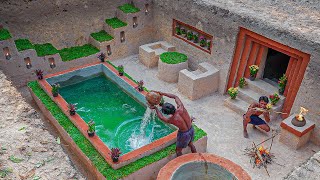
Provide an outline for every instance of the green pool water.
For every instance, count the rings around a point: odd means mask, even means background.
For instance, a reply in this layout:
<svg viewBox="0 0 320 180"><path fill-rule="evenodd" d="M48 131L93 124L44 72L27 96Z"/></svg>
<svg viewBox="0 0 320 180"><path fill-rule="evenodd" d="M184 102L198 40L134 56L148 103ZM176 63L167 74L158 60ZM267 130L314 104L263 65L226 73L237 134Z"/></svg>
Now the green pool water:
<svg viewBox="0 0 320 180"><path fill-rule="evenodd" d="M75 84L65 86L60 89L61 96L69 103L76 104L77 112L86 122L89 122L92 118L96 125L96 133L105 144L110 148L117 147L121 149L122 154L124 154L169 134L174 131L171 127L157 119L156 117L149 114L151 110L146 108L127 94L116 84L103 75L99 75ZM145 119L147 123L141 123L145 113L148 115Z"/></svg>

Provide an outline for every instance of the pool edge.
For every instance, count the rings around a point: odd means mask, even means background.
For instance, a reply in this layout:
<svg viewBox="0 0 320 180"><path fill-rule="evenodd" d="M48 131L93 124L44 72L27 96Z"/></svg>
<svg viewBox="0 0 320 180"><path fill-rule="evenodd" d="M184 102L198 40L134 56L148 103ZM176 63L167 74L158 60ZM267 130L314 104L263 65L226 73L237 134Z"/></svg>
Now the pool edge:
<svg viewBox="0 0 320 180"><path fill-rule="evenodd" d="M116 75L118 74L116 69L111 65L106 62L103 63L93 63L77 67L71 68L71 69L47 75L41 80L37 80L40 86L51 99L51 100L55 102L63 112L78 129L95 148L113 169L118 169L133 162L137 161L137 160L161 150L174 143L176 139L177 130L157 140L156 140L149 144L127 153L120 157L118 162L116 163L113 162L110 156L111 152L108 146L102 142L98 136L91 137L90 138L86 132L87 128L87 124L85 122L77 113L73 116L70 116L68 112L68 105L62 96L53 97L51 93L52 86L48 83L46 79L65 74L66 73L74 71L92 66L95 66L100 64L104 66ZM127 83L134 88L137 86L135 82L125 76L120 76L118 77ZM141 95L145 96L147 92L143 91L142 90Z"/></svg>

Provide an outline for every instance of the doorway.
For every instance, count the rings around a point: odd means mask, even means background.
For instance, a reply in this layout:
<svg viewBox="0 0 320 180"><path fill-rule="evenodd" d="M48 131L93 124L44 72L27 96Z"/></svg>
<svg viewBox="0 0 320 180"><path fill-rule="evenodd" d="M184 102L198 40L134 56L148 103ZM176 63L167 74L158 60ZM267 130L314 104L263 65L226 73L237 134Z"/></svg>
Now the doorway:
<svg viewBox="0 0 320 180"><path fill-rule="evenodd" d="M284 73L285 75L289 62L290 58L291 57L287 55L273 49L269 48L268 51L267 55L266 60L263 77L265 79L270 80L273 82L277 83L280 77L282 77Z"/></svg>

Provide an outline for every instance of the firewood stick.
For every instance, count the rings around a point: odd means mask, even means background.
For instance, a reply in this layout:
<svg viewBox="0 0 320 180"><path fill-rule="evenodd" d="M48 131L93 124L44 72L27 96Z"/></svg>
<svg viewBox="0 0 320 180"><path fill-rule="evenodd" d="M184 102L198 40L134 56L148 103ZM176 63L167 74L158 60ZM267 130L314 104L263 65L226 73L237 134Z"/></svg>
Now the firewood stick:
<svg viewBox="0 0 320 180"><path fill-rule="evenodd" d="M256 154L261 162L267 173L270 178L270 175L267 169L266 164L261 155L259 149L258 151L257 147L254 142L253 143L255 150Z"/></svg>
<svg viewBox="0 0 320 180"><path fill-rule="evenodd" d="M272 128L272 138L270 147L269 152L270 154L271 150L273 144L274 136L273 137L274 130Z"/></svg>
<svg viewBox="0 0 320 180"><path fill-rule="evenodd" d="M248 109L253 109L257 111L264 112L270 112L268 110L260 108L250 108ZM287 114L289 113L285 113L272 110L272 112L279 114Z"/></svg>

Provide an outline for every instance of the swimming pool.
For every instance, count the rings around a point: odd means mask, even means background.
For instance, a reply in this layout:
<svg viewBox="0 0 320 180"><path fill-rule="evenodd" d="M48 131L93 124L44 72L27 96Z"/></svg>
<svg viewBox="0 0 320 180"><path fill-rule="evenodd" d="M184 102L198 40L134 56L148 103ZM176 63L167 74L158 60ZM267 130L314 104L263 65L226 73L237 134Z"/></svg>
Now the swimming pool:
<svg viewBox="0 0 320 180"><path fill-rule="evenodd" d="M176 139L176 128L170 125L164 123L150 114L150 110L146 110L145 92L140 92L135 89L136 84L128 78L124 76L118 76L116 71L109 63L99 63L46 76L44 81L39 82L41 87L51 96L51 85L57 83L61 84L60 96L52 98L64 112L68 112L68 103L76 104L77 112L76 116L71 116L66 113L70 119L87 138L112 167L116 169L132 162L138 159L151 154L164 148L174 143ZM110 157L110 149L115 147L120 148L122 152L119 162L113 163ZM92 119L96 122L96 132L97 136L89 137L86 132L88 128L86 123ZM152 117L147 119L148 123L143 123L144 114Z"/></svg>

